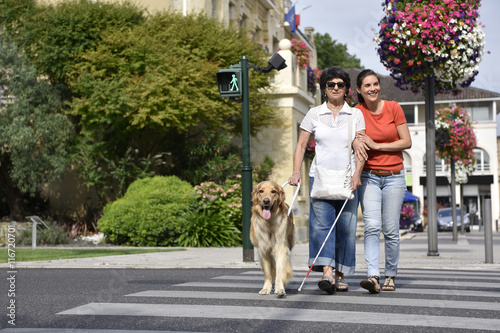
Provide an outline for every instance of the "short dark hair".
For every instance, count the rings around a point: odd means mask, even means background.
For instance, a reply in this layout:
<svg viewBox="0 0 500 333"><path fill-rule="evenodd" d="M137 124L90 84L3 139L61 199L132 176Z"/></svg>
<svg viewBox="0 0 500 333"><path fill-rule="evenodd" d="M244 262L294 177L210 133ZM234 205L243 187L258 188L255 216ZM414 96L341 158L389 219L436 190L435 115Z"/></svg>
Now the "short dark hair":
<svg viewBox="0 0 500 333"><path fill-rule="evenodd" d="M361 89L362 83L365 77L366 78L368 76L373 75L376 77L380 85L380 79L376 73L373 70L369 69L365 69L358 74L357 78L356 85L358 89ZM357 97L358 101L360 104L366 102L360 93L357 93Z"/></svg>
<svg viewBox="0 0 500 333"><path fill-rule="evenodd" d="M323 70L319 80L320 82L320 87L321 93L324 97L327 82L331 80L331 79L338 78L343 80L346 85L346 94L343 99L345 99L348 93L351 86L349 74L339 67L330 67L332 68L327 68Z"/></svg>

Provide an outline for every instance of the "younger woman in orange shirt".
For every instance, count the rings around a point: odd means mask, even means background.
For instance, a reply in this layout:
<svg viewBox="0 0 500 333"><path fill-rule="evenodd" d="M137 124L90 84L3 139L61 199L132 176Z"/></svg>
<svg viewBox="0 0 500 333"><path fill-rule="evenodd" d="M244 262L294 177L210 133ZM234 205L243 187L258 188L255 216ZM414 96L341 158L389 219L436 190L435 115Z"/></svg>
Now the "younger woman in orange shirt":
<svg viewBox="0 0 500 333"><path fill-rule="evenodd" d="M372 293L378 293L380 289L379 276L379 252L380 232L383 231L385 242L385 281L382 287L383 291L392 291L396 289L394 281L397 274L400 244L399 231L399 223L400 213L406 190L406 185L402 151L411 147L411 138L402 107L396 102L379 99L380 91L380 81L376 73L369 69L361 72L357 78L357 89L359 105L354 106L363 112L366 128L366 133L357 133L354 145L357 157L366 159L361 178L362 185L359 189L360 200L365 228L364 233L364 242L365 258L367 265L367 279L361 281L360 285Z"/></svg>

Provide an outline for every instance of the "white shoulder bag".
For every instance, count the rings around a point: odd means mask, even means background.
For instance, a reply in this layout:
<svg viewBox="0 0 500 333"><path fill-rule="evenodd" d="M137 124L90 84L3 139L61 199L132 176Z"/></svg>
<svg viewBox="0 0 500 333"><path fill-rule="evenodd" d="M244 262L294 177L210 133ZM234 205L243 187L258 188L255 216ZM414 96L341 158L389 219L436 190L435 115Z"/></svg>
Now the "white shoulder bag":
<svg viewBox="0 0 500 333"><path fill-rule="evenodd" d="M311 197L316 199L333 200L338 200L353 199L354 195L351 189L351 180L352 176L351 169L351 155L352 133L352 114L347 115L349 119L348 126L348 160L349 162L345 170L331 170L317 165L317 154L315 158L315 173L314 180L311 192Z"/></svg>

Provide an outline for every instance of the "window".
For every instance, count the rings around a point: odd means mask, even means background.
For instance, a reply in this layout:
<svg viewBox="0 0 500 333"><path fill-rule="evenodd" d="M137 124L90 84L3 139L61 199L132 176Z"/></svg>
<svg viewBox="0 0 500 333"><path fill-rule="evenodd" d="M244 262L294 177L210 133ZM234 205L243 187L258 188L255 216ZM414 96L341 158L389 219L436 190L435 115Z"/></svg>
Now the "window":
<svg viewBox="0 0 500 333"><path fill-rule="evenodd" d="M490 171L490 160L489 156L487 152L480 148L476 148L473 150L476 161L474 168L475 173L476 172L483 172Z"/></svg>
<svg viewBox="0 0 500 333"><path fill-rule="evenodd" d="M472 103L463 107L469 112L472 121L492 121L493 119L493 114L490 108L490 104L488 103L482 103L478 102L476 103Z"/></svg>
<svg viewBox="0 0 500 333"><path fill-rule="evenodd" d="M402 109L403 109L406 120L409 125L415 124L415 109L413 105L402 105Z"/></svg>
<svg viewBox="0 0 500 333"><path fill-rule="evenodd" d="M480 148L476 148L473 150L476 161L474 168L474 173L484 173L490 171L490 159L488 153L484 150ZM444 160L441 159L436 156L435 162L436 164L435 168L436 172L449 172L449 165L446 164ZM426 155L424 155L423 160L424 165L423 170L424 174L426 171ZM406 158L405 160L405 169L406 167Z"/></svg>
<svg viewBox="0 0 500 333"><path fill-rule="evenodd" d="M403 151L404 165L405 173L409 174L412 173L412 160L409 154L408 153Z"/></svg>
<svg viewBox="0 0 500 333"><path fill-rule="evenodd" d="M448 171L448 166L445 162L445 161L436 156L435 159L435 171L438 172ZM423 171L425 174L426 170L426 155L424 155L423 158Z"/></svg>

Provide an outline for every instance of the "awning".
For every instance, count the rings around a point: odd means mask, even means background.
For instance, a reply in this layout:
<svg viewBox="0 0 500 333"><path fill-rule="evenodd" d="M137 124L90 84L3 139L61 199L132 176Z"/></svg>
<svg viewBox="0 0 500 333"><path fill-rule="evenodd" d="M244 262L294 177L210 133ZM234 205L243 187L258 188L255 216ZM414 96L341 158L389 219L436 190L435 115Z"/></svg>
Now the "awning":
<svg viewBox="0 0 500 333"><path fill-rule="evenodd" d="M419 198L411 193L412 192L407 191L404 198L404 202L418 202Z"/></svg>

